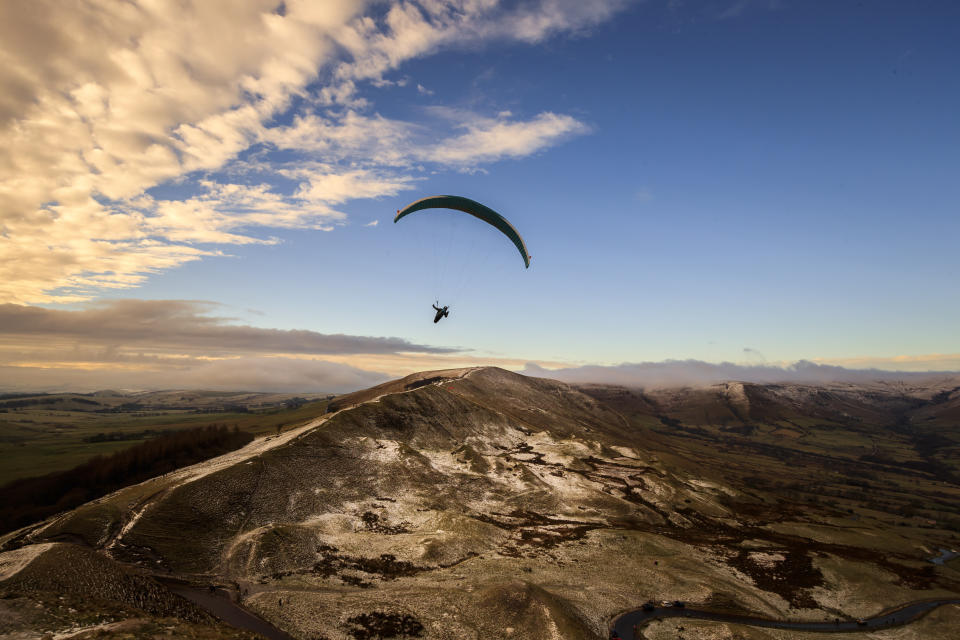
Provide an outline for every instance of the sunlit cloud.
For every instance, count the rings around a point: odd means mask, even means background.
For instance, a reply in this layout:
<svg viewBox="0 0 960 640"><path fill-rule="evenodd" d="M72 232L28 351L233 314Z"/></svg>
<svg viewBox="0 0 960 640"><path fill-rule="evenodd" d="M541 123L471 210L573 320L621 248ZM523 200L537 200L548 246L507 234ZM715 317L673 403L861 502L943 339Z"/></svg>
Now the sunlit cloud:
<svg viewBox="0 0 960 640"><path fill-rule="evenodd" d="M217 361L184 364L176 367L99 366L95 363L82 367L0 366L0 379L11 381L6 390L87 392L106 389L134 390L181 389L238 390L302 393L341 393L368 387L390 379L387 374L374 371L368 371L318 358L308 359L273 358L250 356Z"/></svg>
<svg viewBox="0 0 960 640"><path fill-rule="evenodd" d="M479 356L456 348L417 344L399 338L328 334L305 330L281 330L237 324L229 318L214 314L225 309L211 302L174 300L116 300L85 305L81 310L59 310L11 304L0 305L0 390L59 390L86 391L115 387L143 389L174 388L239 389L271 391L339 392L357 389L420 370L493 365L517 370L526 363L522 359ZM562 367L563 362L542 362L543 366Z"/></svg>
<svg viewBox="0 0 960 640"><path fill-rule="evenodd" d="M103 289L137 287L150 275L192 261L222 256L226 246L270 242L269 228L333 229L346 218L336 207L352 199L391 196L416 184L426 164L459 169L535 153L588 128L570 115L545 112L526 117L476 116L464 121L399 121L380 116L362 87L405 86L410 78L386 78L407 61L450 47L478 47L498 41L538 42L557 33L585 30L609 18L624 3L614 0L586 3L550 0L502 4L493 0L398 2L388 6L338 0L320 3L288 1L278 13L275 0L238 3L221 0L170 4L100 0L68 5L51 0L0 3L0 213L0 302L34 303L86 300ZM160 197L149 190L169 184L189 195ZM277 176L296 182L292 188L278 186Z"/></svg>
<svg viewBox="0 0 960 640"><path fill-rule="evenodd" d="M463 125L467 132L445 140L422 153L423 159L446 164L465 164L469 165L512 157L520 157L529 155L549 146L564 137L586 132L588 128L582 123L571 117L547 112L543 113L528 121L512 121L506 118L480 119Z"/></svg>
<svg viewBox="0 0 960 640"><path fill-rule="evenodd" d="M224 315L228 310L211 302L174 300L117 300L86 304L76 311L10 304L0 305L0 390L93 390L121 385L127 388L199 388L334 392L351 390L418 371L477 366L496 366L532 375L577 383L604 383L640 387L663 387L714 384L729 381L768 383L857 383L956 376L960 368L960 354L939 354L773 363L712 363L694 360L630 363L612 366L582 365L559 361L529 361L519 357L493 356L453 347L418 344L399 338L320 333L308 330L284 330L243 325ZM742 349L748 359L763 358L754 348Z"/></svg>
<svg viewBox="0 0 960 640"><path fill-rule="evenodd" d="M112 300L89 305L81 310L58 310L10 304L0 305L0 344L29 345L32 341L48 348L57 342L86 347L97 345L116 350L172 350L176 353L191 352L204 355L287 354L382 354L404 352L444 354L460 351L455 349L415 344L399 338L327 334L306 330L281 330L234 324L224 317L209 315L218 306L207 302L172 300Z"/></svg>
<svg viewBox="0 0 960 640"><path fill-rule="evenodd" d="M78 310L62 310L11 304L0 304L0 390L92 390L120 386L124 388L194 388L340 392L376 384L404 369L395 365L427 356L443 363L446 356L458 356L460 349L412 343L401 338L319 333L311 330L283 330L242 325L215 313L225 309L210 302L173 300L115 300L86 305Z"/></svg>
<svg viewBox="0 0 960 640"><path fill-rule="evenodd" d="M814 358L813 361L819 364L832 365L852 368L873 369L886 369L890 370L922 372L929 371L960 371L960 353L903 355L887 357L826 358Z"/></svg>

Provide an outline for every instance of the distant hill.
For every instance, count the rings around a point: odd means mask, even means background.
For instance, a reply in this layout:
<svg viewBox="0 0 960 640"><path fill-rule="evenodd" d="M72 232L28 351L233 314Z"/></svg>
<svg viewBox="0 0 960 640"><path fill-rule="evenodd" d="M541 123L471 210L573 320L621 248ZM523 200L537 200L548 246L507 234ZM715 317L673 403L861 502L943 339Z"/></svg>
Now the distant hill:
<svg viewBox="0 0 960 640"><path fill-rule="evenodd" d="M28 407L78 411L123 411L132 409L143 410L197 410L220 411L241 409L250 410L281 406L297 400L304 401L333 396L329 394L310 394L305 398L300 394L285 393L204 391L199 390L135 391L104 390L90 393L16 393L0 394L0 409L20 409Z"/></svg>

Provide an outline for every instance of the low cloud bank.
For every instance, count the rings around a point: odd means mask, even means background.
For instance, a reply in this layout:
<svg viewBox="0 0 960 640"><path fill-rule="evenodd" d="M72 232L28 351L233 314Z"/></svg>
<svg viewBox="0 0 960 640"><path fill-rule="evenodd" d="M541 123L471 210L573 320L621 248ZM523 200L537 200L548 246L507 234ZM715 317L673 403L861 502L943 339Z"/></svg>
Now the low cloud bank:
<svg viewBox="0 0 960 640"><path fill-rule="evenodd" d="M401 338L322 333L308 330L284 330L237 324L230 318L210 314L224 308L211 302L176 300L114 300L91 304L80 310L47 309L42 307L0 304L0 392L65 391L93 391L103 389L194 389L340 393L368 387L391 378L381 359L436 358L458 354L463 350L412 343Z"/></svg>
<svg viewBox="0 0 960 640"><path fill-rule="evenodd" d="M248 357L194 364L180 368L142 369L80 369L10 366L0 366L0 379L5 381L0 390L5 391L48 392L89 392L107 389L131 390L190 389L303 393L342 393L365 388L384 382L392 377L386 374L326 361L277 357Z"/></svg>
<svg viewBox="0 0 960 640"><path fill-rule="evenodd" d="M60 339L74 341L85 345L100 344L179 349L189 351L200 350L208 354L222 351L237 352L316 354L388 354L407 352L440 354L460 351L455 349L416 344L394 337L375 337L340 334L325 334L307 330L282 330L231 324L227 318L204 315L219 305L209 302L181 300L142 300L127 299L101 302L82 310L72 311L0 303L0 341L11 340L21 343L32 338L46 341Z"/></svg>
<svg viewBox="0 0 960 640"><path fill-rule="evenodd" d="M840 382L861 383L904 380L915 381L958 376L960 372L952 371L895 371L876 369L850 369L836 365L820 364L804 360L786 366L766 365L743 365L731 363L711 363L695 360L669 360L661 362L628 363L612 366L591 365L550 370L529 362L521 372L526 375L550 378L573 383L598 383L637 387L703 386L728 381L763 383L795 383L820 384Z"/></svg>

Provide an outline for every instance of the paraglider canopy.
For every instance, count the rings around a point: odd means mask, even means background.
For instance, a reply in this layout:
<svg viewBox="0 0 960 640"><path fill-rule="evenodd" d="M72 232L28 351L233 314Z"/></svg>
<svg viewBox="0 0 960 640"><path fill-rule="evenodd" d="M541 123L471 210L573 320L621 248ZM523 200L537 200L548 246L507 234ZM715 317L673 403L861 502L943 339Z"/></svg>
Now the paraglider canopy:
<svg viewBox="0 0 960 640"><path fill-rule="evenodd" d="M523 239L512 225L505 218L495 211L480 203L465 197L452 195L439 195L427 197L417 201L398 211L394 221L395 223L404 217L417 211L436 208L460 211L471 215L495 227L510 239L517 248L522 257L526 268L529 268L531 256L529 255Z"/></svg>

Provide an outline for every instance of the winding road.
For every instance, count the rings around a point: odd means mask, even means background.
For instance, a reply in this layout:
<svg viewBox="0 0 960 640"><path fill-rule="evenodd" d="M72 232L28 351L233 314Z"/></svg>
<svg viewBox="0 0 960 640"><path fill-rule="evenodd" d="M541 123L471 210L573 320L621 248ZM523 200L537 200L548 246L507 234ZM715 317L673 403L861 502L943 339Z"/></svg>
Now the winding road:
<svg viewBox="0 0 960 640"><path fill-rule="evenodd" d="M613 629L624 640L643 637L635 634L652 621L670 618L685 618L797 631L820 632L845 632L872 631L905 625L915 621L936 608L947 605L960 605L959 598L923 601L906 604L871 618L864 619L862 624L855 620L839 620L818 622L786 621L677 607L657 607L650 611L639 609L624 614L615 619ZM219 588L212 594L208 590L181 583L164 581L168 588L205 609L216 617L233 626L255 632L271 640L294 640L291 636L234 602L230 593Z"/></svg>
<svg viewBox="0 0 960 640"><path fill-rule="evenodd" d="M934 600L909 603L871 618L865 619L861 623L855 620L839 620L819 622L781 621L763 618L676 607L656 607L649 611L638 609L622 615L614 620L613 628L622 639L629 640L635 638L635 630L639 632L642 627L655 620L670 618L687 618L797 631L836 632L874 631L904 625L917 620L937 607L960 603L959 598Z"/></svg>
<svg viewBox="0 0 960 640"><path fill-rule="evenodd" d="M293 637L234 602L229 592L223 589L215 589L214 592L183 583L166 580L161 580L167 588L204 609L215 617L235 627L254 632L271 640L294 640Z"/></svg>

